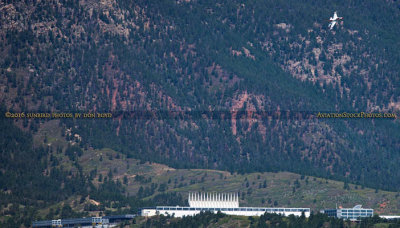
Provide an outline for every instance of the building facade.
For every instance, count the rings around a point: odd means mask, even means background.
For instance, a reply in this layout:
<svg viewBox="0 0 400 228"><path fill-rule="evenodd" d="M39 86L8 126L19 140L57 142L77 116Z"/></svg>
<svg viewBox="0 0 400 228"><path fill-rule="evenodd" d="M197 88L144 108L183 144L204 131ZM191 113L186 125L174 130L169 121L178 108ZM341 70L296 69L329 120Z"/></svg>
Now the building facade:
<svg viewBox="0 0 400 228"><path fill-rule="evenodd" d="M329 216L356 221L360 220L362 218L368 217L372 217L373 215L374 210L370 209L362 208L362 205L356 205L355 207L351 208L347 208L327 209L323 210L320 212L326 214Z"/></svg>
<svg viewBox="0 0 400 228"><path fill-rule="evenodd" d="M153 208L143 208L141 211L141 216L149 216L162 215L166 216L168 215L176 217L193 216L203 211L203 212L207 211L215 213L219 212L229 215L252 216L260 216L266 213L273 213L280 214L286 216L293 215L300 216L304 213L305 217L310 217L310 208L275 208L253 207L247 207L225 208L215 208L217 207L205 208L184 207L176 206L158 206Z"/></svg>
<svg viewBox="0 0 400 228"><path fill-rule="evenodd" d="M310 208L276 208L254 207L239 207L239 197L237 193L189 193L188 202L190 207L172 206L160 206L149 208L144 208L140 211L142 216L168 215L176 217L193 216L203 211L207 211L215 213L219 212L230 215L255 216L260 216L266 213L272 213L281 214L285 216L291 215L300 216L303 214L308 218L310 215Z"/></svg>
<svg viewBox="0 0 400 228"><path fill-rule="evenodd" d="M32 223L32 227L41 227L46 228L46 227L50 228L59 227L99 227L104 228L113 227L119 222L132 219L136 216L131 214L127 214L125 215L119 215L109 216L97 217L79 218L61 219L51 220L39 221L35 221Z"/></svg>

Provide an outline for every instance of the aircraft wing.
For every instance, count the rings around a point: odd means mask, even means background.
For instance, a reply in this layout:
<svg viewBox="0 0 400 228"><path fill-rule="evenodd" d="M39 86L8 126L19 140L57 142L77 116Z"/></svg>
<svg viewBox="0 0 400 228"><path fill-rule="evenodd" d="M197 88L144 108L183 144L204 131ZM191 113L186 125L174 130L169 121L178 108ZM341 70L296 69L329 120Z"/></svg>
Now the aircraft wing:
<svg viewBox="0 0 400 228"><path fill-rule="evenodd" d="M336 21L332 21L329 25L330 30L332 30L336 23Z"/></svg>

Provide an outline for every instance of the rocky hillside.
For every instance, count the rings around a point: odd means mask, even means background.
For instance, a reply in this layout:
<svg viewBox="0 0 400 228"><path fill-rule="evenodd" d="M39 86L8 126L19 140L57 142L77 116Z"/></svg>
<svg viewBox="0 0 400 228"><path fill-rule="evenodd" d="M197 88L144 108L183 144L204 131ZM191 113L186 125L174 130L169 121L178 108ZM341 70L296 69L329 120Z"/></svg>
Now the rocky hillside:
<svg viewBox="0 0 400 228"><path fill-rule="evenodd" d="M400 127L398 118L336 119L315 118L318 112L353 112L396 113L400 112L399 67L400 9L396 1L376 1L367 3L363 1L316 2L298 1L172 1L72 1L66 0L44 1L28 1L3 1L0 5L0 67L0 100L10 112L110 112L114 118L97 120L61 119L62 133L69 139L78 135L80 147L89 148L112 148L130 157L167 164L176 168L209 168L240 172L269 171L287 171L347 181L357 184L390 190L400 190L400 171L396 168L400 161ZM23 130L35 133L46 118L23 118L13 121ZM328 30L326 20L335 10L346 19L332 31Z"/></svg>

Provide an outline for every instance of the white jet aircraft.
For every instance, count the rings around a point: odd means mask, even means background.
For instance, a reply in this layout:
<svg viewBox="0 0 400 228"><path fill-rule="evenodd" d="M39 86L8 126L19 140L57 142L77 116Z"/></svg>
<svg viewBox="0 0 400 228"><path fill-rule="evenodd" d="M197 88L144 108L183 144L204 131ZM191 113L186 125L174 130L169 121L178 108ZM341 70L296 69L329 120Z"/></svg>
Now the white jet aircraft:
<svg viewBox="0 0 400 228"><path fill-rule="evenodd" d="M335 26L338 21L343 19L343 17L339 17L337 16L337 12L334 12L334 16L329 18L330 23L329 26L330 30L332 30L334 26Z"/></svg>

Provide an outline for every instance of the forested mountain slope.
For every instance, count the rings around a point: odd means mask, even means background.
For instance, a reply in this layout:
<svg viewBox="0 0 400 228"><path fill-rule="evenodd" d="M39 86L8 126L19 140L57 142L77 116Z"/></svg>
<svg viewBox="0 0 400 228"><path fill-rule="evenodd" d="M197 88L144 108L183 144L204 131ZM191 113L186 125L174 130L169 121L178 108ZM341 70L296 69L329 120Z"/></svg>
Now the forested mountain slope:
<svg viewBox="0 0 400 228"><path fill-rule="evenodd" d="M375 188L400 190L400 170L396 168L400 162L400 127L398 119L323 119L314 117L319 112L399 112L400 106L399 48L400 12L398 3L390 1L339 1L334 3L326 1L179 1L3 1L0 5L0 30L1 101L11 112L112 112L113 119L89 120L61 119L62 130L81 137L80 146L99 148L110 147L130 157L164 163L177 168L188 167L209 168L243 172L283 170L343 180ZM328 31L326 20L335 9L346 20L332 31ZM26 130L35 132L43 119L18 119L17 124Z"/></svg>
<svg viewBox="0 0 400 228"><path fill-rule="evenodd" d="M285 172L271 172L238 174L225 171L200 169L176 169L160 164L140 161L109 149L82 149L71 141L67 141L62 135L56 119L42 124L34 136L24 132L1 118L0 126L7 131L1 131L0 149L2 148L0 164L2 168L0 177L0 227L29 227L32 221L38 220L95 216L130 213L135 215L141 207L161 205L187 205L187 194L194 191L219 192L236 191L240 196L239 203L243 206L278 207L310 207L314 212L339 205L348 208L360 203L367 208L373 208L377 214L396 214L400 207L399 192L391 192L368 188L359 185Z"/></svg>

